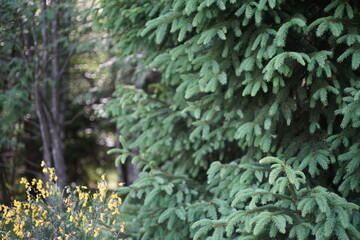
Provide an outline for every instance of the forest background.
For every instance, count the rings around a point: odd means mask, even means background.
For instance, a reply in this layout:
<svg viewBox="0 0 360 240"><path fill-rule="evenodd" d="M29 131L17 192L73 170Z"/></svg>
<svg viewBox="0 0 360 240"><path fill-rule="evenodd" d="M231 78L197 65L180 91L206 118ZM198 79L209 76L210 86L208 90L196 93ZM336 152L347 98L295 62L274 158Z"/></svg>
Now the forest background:
<svg viewBox="0 0 360 240"><path fill-rule="evenodd" d="M355 0L307 1L261 0L257 1L211 0L132 1L128 0L74 1L1 1L0 16L0 177L1 201L9 205L12 197L21 194L17 185L20 177L41 176L40 163L43 159L48 167L55 167L60 189L68 185L85 184L93 187L103 173L108 173L111 185L124 200L121 210L125 228L124 236L139 239L360 239L359 187L360 177L360 90L359 69L360 65L359 2ZM117 181L125 182L127 186L116 188Z"/></svg>
<svg viewBox="0 0 360 240"><path fill-rule="evenodd" d="M18 180L22 175L30 179L41 176L40 162L45 159L46 165L64 169L56 171L58 176L65 179L63 185L79 184L94 185L106 171L113 188L118 181L132 183L137 175L136 169L130 171L129 177L122 173L121 167L116 171L112 157L106 154L110 147L116 147L119 132L104 112L103 105L109 101L116 86L119 64L113 53L109 34L94 26L92 13L95 7L95 2L89 1L66 2L16 1L1 1L1 51L0 60L1 64L0 127L1 171L0 175L1 201L8 203L10 199L18 194ZM54 140L58 138L62 145L56 150ZM54 137L50 129L58 129L58 137ZM52 30L53 25L57 25L56 32ZM57 155L52 151L60 152L60 159ZM57 64L53 61L56 52ZM57 14L57 19L51 16Z"/></svg>

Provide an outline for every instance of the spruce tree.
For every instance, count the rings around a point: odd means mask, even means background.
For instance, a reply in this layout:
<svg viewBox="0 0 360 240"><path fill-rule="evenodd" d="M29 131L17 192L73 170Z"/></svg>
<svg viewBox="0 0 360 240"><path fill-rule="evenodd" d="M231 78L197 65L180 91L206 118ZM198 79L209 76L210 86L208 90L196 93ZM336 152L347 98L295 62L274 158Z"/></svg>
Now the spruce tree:
<svg viewBox="0 0 360 240"><path fill-rule="evenodd" d="M117 190L126 196L122 211L129 216L125 233L135 239L314 239L318 240L337 239L360 239L359 199L360 195L360 82L359 78L360 54L359 1L351 0L316 1L252 0L164 0L158 1L102 0L97 22L111 33L121 66L120 80L113 98L106 110L122 131L122 149L111 149L110 153L121 152L115 163L125 162L129 156L143 169L139 179L133 185ZM128 150L138 146L141 152L137 155ZM158 77L150 81L148 76L155 73Z"/></svg>

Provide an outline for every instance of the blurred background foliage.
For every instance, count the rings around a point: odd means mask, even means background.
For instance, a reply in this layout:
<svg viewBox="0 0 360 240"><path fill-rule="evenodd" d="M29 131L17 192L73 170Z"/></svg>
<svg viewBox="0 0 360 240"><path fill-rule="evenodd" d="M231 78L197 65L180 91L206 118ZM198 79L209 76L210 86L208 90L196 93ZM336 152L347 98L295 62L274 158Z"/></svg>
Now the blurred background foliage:
<svg viewBox="0 0 360 240"><path fill-rule="evenodd" d="M111 55L109 40L109 35L94 27L91 14L92 8L96 2L85 0L71 2L73 8L70 13L73 20L70 32L70 38L78 37L73 43L76 49L70 60L69 66L66 73L67 85L65 120L64 156L67 167L67 184L72 185L79 184L94 187L102 174L107 173L110 188L114 188L118 181L117 173L114 167L114 157L106 154L109 147L115 147L116 141L116 133L115 124L108 120L102 109L103 105L108 102L114 90L116 76L114 72L116 62ZM10 1L0 0L0 7L0 202L7 203L21 193L18 183L20 177L25 176L29 179L41 176L42 146L39 121L35 108L30 81L32 72L26 69L20 53L15 45L9 44L10 37L16 37L21 14L38 16L39 9L35 9L36 4L42 1ZM22 4L28 4L32 7L24 9Z"/></svg>

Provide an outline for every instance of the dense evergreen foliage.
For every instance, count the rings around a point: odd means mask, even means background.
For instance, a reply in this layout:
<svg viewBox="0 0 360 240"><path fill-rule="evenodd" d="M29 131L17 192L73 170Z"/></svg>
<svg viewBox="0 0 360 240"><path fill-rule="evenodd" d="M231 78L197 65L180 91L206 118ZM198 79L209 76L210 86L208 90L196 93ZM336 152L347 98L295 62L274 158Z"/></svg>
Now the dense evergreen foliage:
<svg viewBox="0 0 360 240"><path fill-rule="evenodd" d="M255 1L217 0L121 1L103 0L98 22L113 35L115 46L123 63L121 81L107 109L122 130L123 148L110 151L123 153L117 160L117 165L129 156L142 167L141 176L132 186L118 190L127 195L122 211L130 216L125 231L136 239L315 239L360 239L359 187L360 155L360 92L359 69L360 63L359 2L354 0L312 1L261 0ZM134 155L129 149L140 146L140 155Z"/></svg>

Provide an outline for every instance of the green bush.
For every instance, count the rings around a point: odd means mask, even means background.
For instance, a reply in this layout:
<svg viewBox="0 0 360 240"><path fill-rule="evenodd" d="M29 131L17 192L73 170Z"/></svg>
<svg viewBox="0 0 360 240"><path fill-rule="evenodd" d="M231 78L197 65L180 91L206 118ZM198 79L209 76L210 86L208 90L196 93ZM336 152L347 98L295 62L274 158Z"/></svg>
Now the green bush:
<svg viewBox="0 0 360 240"><path fill-rule="evenodd" d="M12 206L0 205L0 239L55 239L59 240L66 239L118 239L118 237L124 230L124 226L119 215L120 215L119 208L122 202L120 198L114 193L108 195L107 183L102 175L102 181L98 183L98 188L94 193L90 193L85 186L78 186L73 189L67 187L66 194L62 193L56 184L57 178L54 169L45 167L44 162L42 162L43 172L46 173L49 179L45 183L40 179L33 179L30 183L25 177L19 182L25 186L27 198L25 201L20 201L14 200Z"/></svg>
<svg viewBox="0 0 360 240"><path fill-rule="evenodd" d="M112 34L116 51L127 73L122 75L113 99L107 106L107 113L114 118L123 135L122 148L111 151L123 153L115 162L124 162L129 155L143 169L140 177L132 186L119 190L127 195L122 208L129 222L125 233L137 239L318 239L360 239L359 193L360 189L360 130L360 54L359 1L351 0L316 1L252 0L222 0L122 1L101 0L102 9L98 11L98 23ZM139 145L140 155L134 155L130 150Z"/></svg>

